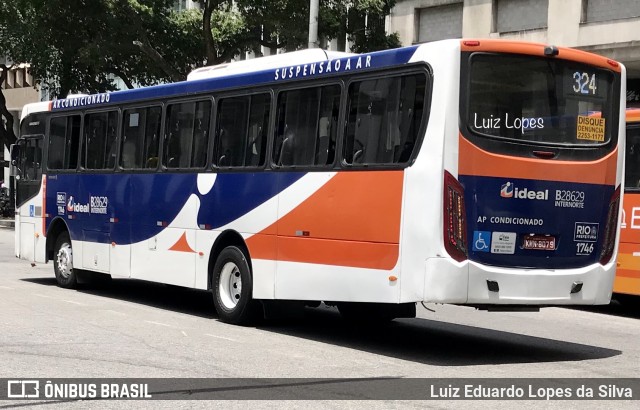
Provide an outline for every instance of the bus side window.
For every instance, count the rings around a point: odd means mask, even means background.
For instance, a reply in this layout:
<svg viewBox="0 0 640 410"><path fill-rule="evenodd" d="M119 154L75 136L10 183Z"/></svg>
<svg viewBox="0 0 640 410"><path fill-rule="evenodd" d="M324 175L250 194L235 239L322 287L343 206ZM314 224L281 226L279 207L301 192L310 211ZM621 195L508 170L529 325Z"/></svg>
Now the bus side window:
<svg viewBox="0 0 640 410"><path fill-rule="evenodd" d="M337 133L337 116L341 89L339 85L327 85L327 86L299 89L281 92L278 97L277 130L273 152L275 164L282 166L325 166L333 164L336 137Z"/></svg>
<svg viewBox="0 0 640 410"><path fill-rule="evenodd" d="M166 167L175 169L200 168L204 167L206 163L206 156L211 102L207 100L198 102L188 102L169 105L167 109L167 122L164 143L164 163Z"/></svg>
<svg viewBox="0 0 640 410"><path fill-rule="evenodd" d="M343 152L344 161L349 165L366 164L395 164L408 162L415 148L423 112L426 90L426 77L422 74L409 75L352 82L349 88L349 104Z"/></svg>
<svg viewBox="0 0 640 410"><path fill-rule="evenodd" d="M266 131L269 125L270 101L270 95L266 94L260 94L251 96L247 144L245 158L245 166L264 166L266 155L266 139L267 135Z"/></svg>
<svg viewBox="0 0 640 410"><path fill-rule="evenodd" d="M80 125L81 119L80 115L72 115L68 116L52 118L50 124L48 147L48 151L47 168L51 170L71 170L77 168L77 163L80 134Z"/></svg>
<svg viewBox="0 0 640 410"><path fill-rule="evenodd" d="M82 165L87 169L99 170L108 169L113 169L115 162L116 132L118 111L108 111L110 112L90 113L85 115L85 126L83 140L84 140L82 158Z"/></svg>
<svg viewBox="0 0 640 410"><path fill-rule="evenodd" d="M124 115L123 134L123 140L121 156L121 166L125 169L132 169L136 168L139 162L138 160L138 153L141 149L140 138L140 133L141 113L142 115L142 121L144 121L144 112L139 112L136 110L126 110Z"/></svg>
<svg viewBox="0 0 640 410"><path fill-rule="evenodd" d="M263 165L266 155L266 129L268 129L269 119L270 96L265 93L240 97L232 97L221 99L218 105L217 128L214 155L214 163L220 167L254 167Z"/></svg>
<svg viewBox="0 0 640 410"><path fill-rule="evenodd" d="M250 97L231 97L220 100L218 107L217 136L214 153L215 153L216 164L221 167L235 167L244 165L244 155L247 135L246 134L247 130L248 108Z"/></svg>
<svg viewBox="0 0 640 410"><path fill-rule="evenodd" d="M66 135L67 131L67 117L57 117L51 119L50 126L48 144L48 155L47 166L49 170L61 170L66 168L64 167L66 151L67 139Z"/></svg>
<svg viewBox="0 0 640 410"><path fill-rule="evenodd" d="M193 118L195 107L195 103L189 102L187 103L172 104L167 107L167 117L166 132L164 142L164 163L167 168L175 169L180 168L187 168L191 150L186 147L191 145L191 140L193 129Z"/></svg>
<svg viewBox="0 0 640 410"><path fill-rule="evenodd" d="M209 123L211 116L211 101L208 100L204 101L196 102L195 116L193 132L193 143L190 167L194 168L202 168L206 165L209 129Z"/></svg>
<svg viewBox="0 0 640 410"><path fill-rule="evenodd" d="M147 120L144 128L144 132L143 136L144 140L144 153L143 158L145 163L140 166L147 169L156 169L159 163L158 154L159 156L160 132L162 113L160 107L151 107L146 109L147 113L146 118Z"/></svg>
<svg viewBox="0 0 640 410"><path fill-rule="evenodd" d="M628 126L626 130L626 147L625 170L625 188L636 188L640 187L640 126Z"/></svg>
<svg viewBox="0 0 640 410"><path fill-rule="evenodd" d="M123 122L122 143L120 164L123 169L145 169L149 170L156 169L158 165L159 137L162 113L161 107L152 107L138 108L125 110L123 116Z"/></svg>

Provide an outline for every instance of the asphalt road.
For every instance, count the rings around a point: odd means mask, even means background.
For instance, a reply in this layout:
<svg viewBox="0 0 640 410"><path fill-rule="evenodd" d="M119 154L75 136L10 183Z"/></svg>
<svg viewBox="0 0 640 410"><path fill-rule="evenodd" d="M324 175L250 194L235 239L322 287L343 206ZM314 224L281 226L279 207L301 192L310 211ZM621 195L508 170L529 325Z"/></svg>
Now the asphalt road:
<svg viewBox="0 0 640 410"><path fill-rule="evenodd" d="M350 326L331 308L306 309L304 319L268 322L254 327L231 326L218 321L209 293L137 281L114 280L105 285L84 285L78 290L67 290L56 287L51 264L33 266L13 256L14 242L12 230L0 228L0 378L31 377L47 378L70 377L171 377L332 377L428 377L503 377L507 378L594 377L640 377L640 308L636 311L615 305L591 309L546 308L537 313L492 313L448 305L428 305L434 312L419 307L418 318L397 320L388 325L367 329ZM374 403L366 407L496 408L495 402L411 402ZM517 404L523 408L547 406L608 408L603 402L527 402ZM204 402L156 402L146 402L149 408L207 407ZM362 406L364 402L323 402L323 407L341 407ZM129 408L134 402L94 402L91 407L110 408L119 403ZM46 408L57 407L85 408L86 402L47 404ZM244 402L222 402L225 408L246 408ZM616 407L633 407L637 402L616 402ZM0 408L12 404L0 401Z"/></svg>

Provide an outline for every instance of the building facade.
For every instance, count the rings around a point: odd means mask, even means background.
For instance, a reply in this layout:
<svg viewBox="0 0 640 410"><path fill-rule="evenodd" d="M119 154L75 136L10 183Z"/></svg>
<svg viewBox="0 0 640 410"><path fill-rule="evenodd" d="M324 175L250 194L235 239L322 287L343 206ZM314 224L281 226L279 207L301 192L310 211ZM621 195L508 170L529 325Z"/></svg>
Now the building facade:
<svg viewBox="0 0 640 410"><path fill-rule="evenodd" d="M628 101L630 105L640 105L640 1L633 0L423 0L399 0L390 16L390 31L399 33L403 46L449 38L494 38L531 41L577 48L606 56L624 63L628 71Z"/></svg>
<svg viewBox="0 0 640 410"><path fill-rule="evenodd" d="M6 80L0 86L6 99L8 109L14 119L14 131L18 136L19 122L20 114L23 106L28 103L40 101L40 92L34 88L34 80L29 71L29 64L24 64L14 65L8 62L4 59L0 59L0 63L5 64L12 67L8 71ZM9 172L7 168L0 168L0 180L9 181ZM9 153L3 146L0 150L6 160L9 160Z"/></svg>

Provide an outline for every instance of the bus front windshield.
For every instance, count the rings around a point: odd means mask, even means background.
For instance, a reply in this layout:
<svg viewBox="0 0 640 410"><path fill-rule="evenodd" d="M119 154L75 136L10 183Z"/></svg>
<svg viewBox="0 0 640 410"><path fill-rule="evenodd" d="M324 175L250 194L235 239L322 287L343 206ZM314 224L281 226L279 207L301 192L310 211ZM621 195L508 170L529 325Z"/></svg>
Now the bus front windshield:
<svg viewBox="0 0 640 410"><path fill-rule="evenodd" d="M613 93L614 74L608 70L571 61L529 56L482 53L476 53L470 56L470 78L467 117L468 128L475 134L484 137L509 140L513 142L567 146L596 146L607 145L617 134L611 131L616 125L613 120L616 97Z"/></svg>

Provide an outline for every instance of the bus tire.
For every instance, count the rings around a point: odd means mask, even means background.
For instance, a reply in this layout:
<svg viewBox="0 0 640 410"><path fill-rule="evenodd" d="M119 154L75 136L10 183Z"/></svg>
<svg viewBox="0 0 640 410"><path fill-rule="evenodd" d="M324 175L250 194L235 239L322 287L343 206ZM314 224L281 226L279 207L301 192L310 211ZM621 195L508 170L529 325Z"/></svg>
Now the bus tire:
<svg viewBox="0 0 640 410"><path fill-rule="evenodd" d="M72 244L68 232L65 231L60 234L56 240L54 250L54 260L53 262L55 275L58 286L65 288L75 288L77 285L77 272L73 267L73 255Z"/></svg>
<svg viewBox="0 0 640 410"><path fill-rule="evenodd" d="M244 253L240 248L233 246L228 246L221 251L214 265L212 286L214 306L221 321L232 324L241 325L247 324L256 318L259 307L258 302L252 299L252 277L247 259Z"/></svg>

